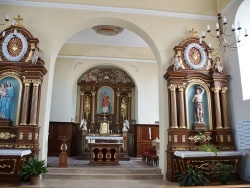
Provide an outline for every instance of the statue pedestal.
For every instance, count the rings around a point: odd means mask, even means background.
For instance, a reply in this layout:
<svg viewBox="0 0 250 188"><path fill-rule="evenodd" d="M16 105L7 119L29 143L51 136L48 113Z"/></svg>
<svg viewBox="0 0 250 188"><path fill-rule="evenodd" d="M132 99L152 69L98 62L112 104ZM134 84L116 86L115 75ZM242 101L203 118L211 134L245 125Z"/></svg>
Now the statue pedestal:
<svg viewBox="0 0 250 188"><path fill-rule="evenodd" d="M0 119L0 126L10 126L11 124L10 120L8 119Z"/></svg>
<svg viewBox="0 0 250 188"><path fill-rule="evenodd" d="M206 125L202 122L195 122L194 124L194 128L195 130L206 131L207 129Z"/></svg>

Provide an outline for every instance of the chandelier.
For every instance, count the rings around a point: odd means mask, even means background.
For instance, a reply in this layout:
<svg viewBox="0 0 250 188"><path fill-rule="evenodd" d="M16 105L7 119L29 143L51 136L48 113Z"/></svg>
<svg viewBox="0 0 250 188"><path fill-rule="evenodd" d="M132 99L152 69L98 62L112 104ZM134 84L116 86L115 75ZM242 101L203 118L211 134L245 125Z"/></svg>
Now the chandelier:
<svg viewBox="0 0 250 188"><path fill-rule="evenodd" d="M5 18L5 22L4 23L0 23L0 25L5 25L9 20L9 15L7 14Z"/></svg>
<svg viewBox="0 0 250 188"><path fill-rule="evenodd" d="M227 26L228 25L226 17L222 18L222 14L220 13L218 13L217 16L217 22L215 26L215 30L213 31L211 30L210 25L207 25L207 33L212 37L213 37L217 38L219 42L219 46L215 48L212 48L211 43L209 43L209 47L211 51L213 56L215 56L219 53L221 49L224 49L225 54L226 52L226 50L235 51L245 43L248 35L247 33L247 29L245 29L244 34L241 33L242 29L239 20L236 27L234 23L231 24L231 28L229 30ZM203 39L206 37L205 32L206 31L202 31L202 36L200 39L200 44L201 44ZM233 36L236 36L235 40L232 41L234 42L229 42L226 40ZM221 12L220 11L219 4L218 0L217 0L218 12ZM242 37L244 37L244 41L242 43Z"/></svg>

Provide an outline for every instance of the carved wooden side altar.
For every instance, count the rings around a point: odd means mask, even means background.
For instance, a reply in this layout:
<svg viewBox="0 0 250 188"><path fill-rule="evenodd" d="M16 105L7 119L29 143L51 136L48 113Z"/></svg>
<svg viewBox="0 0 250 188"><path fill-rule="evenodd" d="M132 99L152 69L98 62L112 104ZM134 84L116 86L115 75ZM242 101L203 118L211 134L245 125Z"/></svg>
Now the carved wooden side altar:
<svg viewBox="0 0 250 188"><path fill-rule="evenodd" d="M41 93L41 87L43 78L47 72L46 68L44 66L44 61L40 58L41 52L38 46L39 40L33 37L31 33L27 30L21 22L23 19L19 16L15 18L15 23L0 32L0 149L4 149L12 151L15 149L22 149L31 150L32 154L39 154L39 130L42 125L38 125ZM5 160L1 162L1 166L8 166L11 164L6 162L8 159L13 161L18 160L20 161L15 165L20 165L26 158L17 159L15 155L11 156L5 156ZM13 172L9 171L3 174L8 176L12 176ZM0 172L0 176L4 173ZM17 173L16 169L14 173Z"/></svg>
<svg viewBox="0 0 250 188"><path fill-rule="evenodd" d="M179 45L174 47L175 54L172 60L172 64L168 69L164 77L166 79L168 87L169 103L169 120L167 154L167 171L166 178L171 181L176 181L176 174L180 173L180 167L177 158L174 154L175 151L196 151L200 148L199 140L197 136L199 131L203 132L204 135L211 137L210 143L217 147L221 151L234 151L234 134L231 125L229 113L229 106L227 98L229 75L225 75L223 67L218 58L213 59L211 55L213 50L203 41L200 44L199 37L193 29L188 36L181 41ZM237 158L231 158L235 160L240 160Z"/></svg>

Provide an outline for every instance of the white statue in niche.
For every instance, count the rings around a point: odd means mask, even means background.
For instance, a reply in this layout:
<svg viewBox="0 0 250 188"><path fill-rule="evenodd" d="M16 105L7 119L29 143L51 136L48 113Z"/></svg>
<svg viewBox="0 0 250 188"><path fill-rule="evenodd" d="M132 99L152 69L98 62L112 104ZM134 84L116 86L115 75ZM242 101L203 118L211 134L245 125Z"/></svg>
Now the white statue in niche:
<svg viewBox="0 0 250 188"><path fill-rule="evenodd" d="M129 128L129 124L128 120L124 120L123 127L122 131L125 132L127 132Z"/></svg>
<svg viewBox="0 0 250 188"><path fill-rule="evenodd" d="M82 119L80 125L80 129L83 130L87 131L87 120L86 119Z"/></svg>

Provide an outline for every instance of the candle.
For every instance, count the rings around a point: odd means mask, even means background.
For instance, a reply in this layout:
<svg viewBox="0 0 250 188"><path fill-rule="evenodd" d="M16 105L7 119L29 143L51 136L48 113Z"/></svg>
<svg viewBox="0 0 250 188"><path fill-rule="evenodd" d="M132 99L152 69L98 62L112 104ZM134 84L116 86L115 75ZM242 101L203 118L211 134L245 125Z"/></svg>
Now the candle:
<svg viewBox="0 0 250 188"><path fill-rule="evenodd" d="M207 25L207 31L210 31L210 27L211 26Z"/></svg>
<svg viewBox="0 0 250 188"><path fill-rule="evenodd" d="M149 127L149 139L151 139L151 127Z"/></svg>
<svg viewBox="0 0 250 188"><path fill-rule="evenodd" d="M216 29L219 29L219 25L217 21L216 25Z"/></svg>
<svg viewBox="0 0 250 188"><path fill-rule="evenodd" d="M9 21L9 14L7 14L5 18L5 21Z"/></svg>
<svg viewBox="0 0 250 188"><path fill-rule="evenodd" d="M235 30L235 27L233 23L232 24L232 30Z"/></svg>
<svg viewBox="0 0 250 188"><path fill-rule="evenodd" d="M228 23L227 22L226 17L224 17L224 24Z"/></svg>

